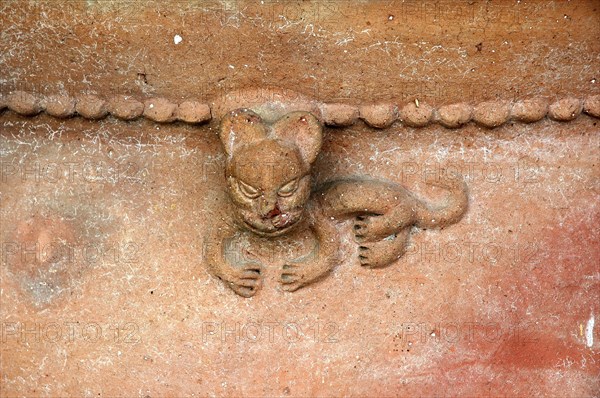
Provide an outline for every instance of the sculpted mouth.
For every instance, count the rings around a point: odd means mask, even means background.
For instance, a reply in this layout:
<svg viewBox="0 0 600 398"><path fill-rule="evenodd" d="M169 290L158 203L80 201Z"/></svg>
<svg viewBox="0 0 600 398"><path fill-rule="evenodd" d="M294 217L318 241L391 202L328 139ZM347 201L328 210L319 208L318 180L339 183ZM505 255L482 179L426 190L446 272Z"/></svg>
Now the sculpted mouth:
<svg viewBox="0 0 600 398"><path fill-rule="evenodd" d="M293 218L291 215L285 213L278 216L277 215L271 223L273 225L263 224L258 225L244 218L243 219L244 224L251 230L258 233L265 234L280 234L290 229L298 223L302 217ZM264 219L265 221L269 219Z"/></svg>
<svg viewBox="0 0 600 398"><path fill-rule="evenodd" d="M286 213L283 213L273 218L272 224L277 228L280 229L280 228L284 228L289 225L295 223L296 221L291 218L290 214Z"/></svg>

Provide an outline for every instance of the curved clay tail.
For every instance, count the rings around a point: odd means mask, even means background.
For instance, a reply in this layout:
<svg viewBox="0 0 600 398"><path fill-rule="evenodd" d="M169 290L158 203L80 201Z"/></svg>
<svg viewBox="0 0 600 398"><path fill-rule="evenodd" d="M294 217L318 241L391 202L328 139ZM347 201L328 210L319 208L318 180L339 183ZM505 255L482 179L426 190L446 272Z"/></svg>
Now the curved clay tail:
<svg viewBox="0 0 600 398"><path fill-rule="evenodd" d="M416 226L427 229L432 228L444 228L459 221L466 212L468 208L468 193L466 184L461 176L454 176L437 179L435 182L428 183L448 190L449 194L443 204L433 207L423 201L417 200L416 219Z"/></svg>

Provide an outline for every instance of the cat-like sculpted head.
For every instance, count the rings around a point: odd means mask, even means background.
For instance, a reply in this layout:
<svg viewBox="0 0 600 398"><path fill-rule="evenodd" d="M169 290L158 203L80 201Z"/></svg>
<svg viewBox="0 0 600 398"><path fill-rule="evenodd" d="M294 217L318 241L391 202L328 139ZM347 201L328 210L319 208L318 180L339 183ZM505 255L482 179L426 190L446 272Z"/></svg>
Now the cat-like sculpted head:
<svg viewBox="0 0 600 398"><path fill-rule="evenodd" d="M220 129L220 137L227 155L226 174L229 193L235 207L236 219L242 227L262 236L272 237L284 234L296 226L303 217L305 205L310 195L310 169L320 150L322 142L322 125L311 113L298 111L287 114L273 123L267 123L256 113L248 109L239 109L229 113L223 118Z"/></svg>

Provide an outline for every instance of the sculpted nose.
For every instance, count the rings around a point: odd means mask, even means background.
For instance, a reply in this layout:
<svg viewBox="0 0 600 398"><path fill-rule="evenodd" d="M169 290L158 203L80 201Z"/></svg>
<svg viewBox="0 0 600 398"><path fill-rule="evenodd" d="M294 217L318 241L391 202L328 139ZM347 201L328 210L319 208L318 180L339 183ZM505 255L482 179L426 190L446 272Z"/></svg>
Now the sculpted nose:
<svg viewBox="0 0 600 398"><path fill-rule="evenodd" d="M280 214L281 214L281 212L277 204L276 204L274 208L269 211L266 216L268 218L272 218Z"/></svg>
<svg viewBox="0 0 600 398"><path fill-rule="evenodd" d="M260 214L265 218L272 218L282 213L281 212L277 204L277 200L270 198L261 198L260 205Z"/></svg>

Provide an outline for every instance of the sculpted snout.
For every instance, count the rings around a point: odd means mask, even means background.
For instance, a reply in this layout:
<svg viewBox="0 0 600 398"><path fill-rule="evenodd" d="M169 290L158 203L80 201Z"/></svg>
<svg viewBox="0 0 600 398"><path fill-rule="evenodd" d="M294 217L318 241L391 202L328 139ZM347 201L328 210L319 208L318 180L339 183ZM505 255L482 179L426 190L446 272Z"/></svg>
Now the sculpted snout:
<svg viewBox="0 0 600 398"><path fill-rule="evenodd" d="M272 218L282 213L281 212L278 205L276 196L266 196L264 195L259 198L258 202L258 210L261 217L266 218Z"/></svg>

